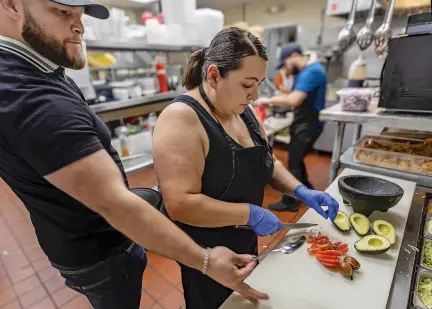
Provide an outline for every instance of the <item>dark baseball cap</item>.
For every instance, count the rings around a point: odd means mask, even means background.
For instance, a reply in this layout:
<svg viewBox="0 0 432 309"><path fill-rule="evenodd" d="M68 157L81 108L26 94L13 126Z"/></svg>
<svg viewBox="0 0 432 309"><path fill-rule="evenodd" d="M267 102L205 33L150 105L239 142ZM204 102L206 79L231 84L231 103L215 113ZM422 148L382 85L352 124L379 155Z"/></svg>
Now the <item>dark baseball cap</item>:
<svg viewBox="0 0 432 309"><path fill-rule="evenodd" d="M50 0L52 1L63 5L75 7L84 7L85 9L85 14L86 14L95 18L102 19L108 19L110 15L110 13L108 9L104 6L97 3L96 1L92 0Z"/></svg>
<svg viewBox="0 0 432 309"><path fill-rule="evenodd" d="M303 54L301 47L298 44L294 43L288 43L284 45L283 44L281 51L278 65L276 69L280 69L284 66L285 60L291 56L292 54L296 52L300 54Z"/></svg>

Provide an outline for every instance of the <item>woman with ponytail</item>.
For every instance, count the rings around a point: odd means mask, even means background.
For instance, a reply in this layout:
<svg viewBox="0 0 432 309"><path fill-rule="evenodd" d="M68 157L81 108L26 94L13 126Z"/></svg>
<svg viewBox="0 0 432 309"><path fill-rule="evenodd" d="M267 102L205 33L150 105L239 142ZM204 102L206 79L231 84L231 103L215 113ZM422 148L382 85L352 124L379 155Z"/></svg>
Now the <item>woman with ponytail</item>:
<svg viewBox="0 0 432 309"><path fill-rule="evenodd" d="M309 190L296 180L273 155L262 125L249 105L258 98L258 86L266 78L267 64L266 51L260 40L247 30L231 27L223 30L213 39L209 47L191 54L182 82L188 93L177 98L162 112L155 129L153 144L154 164L160 188L164 201L163 212L199 244L209 250L217 246L225 246L240 254L258 255L258 236L272 235L283 228L281 221L270 211L262 207L265 186L270 185L285 194L295 195L324 216L334 219L338 209L337 202L325 193ZM205 275L205 269L201 272L180 264L187 309L218 309L232 292ZM328 213L321 209L321 203L329 206ZM265 296L249 300L256 302ZM250 226L245 229L237 226Z"/></svg>

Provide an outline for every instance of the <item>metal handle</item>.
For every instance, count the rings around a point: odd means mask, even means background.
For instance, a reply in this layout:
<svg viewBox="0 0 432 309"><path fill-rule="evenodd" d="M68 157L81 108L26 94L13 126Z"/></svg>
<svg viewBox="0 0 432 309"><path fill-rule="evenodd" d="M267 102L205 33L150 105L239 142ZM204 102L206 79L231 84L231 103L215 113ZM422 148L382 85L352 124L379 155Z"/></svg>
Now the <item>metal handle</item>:
<svg viewBox="0 0 432 309"><path fill-rule="evenodd" d="M356 10L358 2L358 0L353 0L351 9L347 23L348 26L352 26L354 25Z"/></svg>
<svg viewBox="0 0 432 309"><path fill-rule="evenodd" d="M387 10L386 13L384 20L384 25L388 25L389 26L392 20L393 14L393 13L395 6L396 0L390 0L390 2Z"/></svg>
<svg viewBox="0 0 432 309"><path fill-rule="evenodd" d="M377 0L372 0L368 17L367 16L366 26L370 27L372 24L374 20L375 16L376 6Z"/></svg>

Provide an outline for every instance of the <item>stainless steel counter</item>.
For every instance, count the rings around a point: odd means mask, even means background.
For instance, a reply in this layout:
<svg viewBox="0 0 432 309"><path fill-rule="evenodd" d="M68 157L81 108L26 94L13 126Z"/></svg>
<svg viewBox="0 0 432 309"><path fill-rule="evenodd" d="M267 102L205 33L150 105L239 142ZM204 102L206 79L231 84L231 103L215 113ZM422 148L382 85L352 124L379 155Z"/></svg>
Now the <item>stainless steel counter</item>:
<svg viewBox="0 0 432 309"><path fill-rule="evenodd" d="M336 178L340 164L341 151L343 138L346 124L348 123L357 124L353 140L359 140L361 130L361 126L365 124L371 124L394 128L427 131L432 132L432 116L429 114L419 116L418 114L394 114L386 113L381 109L377 107L377 102L375 101L369 108L367 112L362 112L358 113L341 111L341 103L325 109L320 112L320 120L324 122L335 122L337 125L336 135L334 141L330 174L330 181L332 181Z"/></svg>
<svg viewBox="0 0 432 309"><path fill-rule="evenodd" d="M420 246L423 229L423 220L425 212L425 208L427 205L425 199L425 194L427 190L417 188L408 216L404 236L402 240L401 247L397 262L390 292L387 304L386 309L404 309L411 308L412 302L412 291L416 275L416 271L420 254L418 250Z"/></svg>
<svg viewBox="0 0 432 309"><path fill-rule="evenodd" d="M346 112L341 110L341 104L337 104L320 112L320 121L331 122L350 123L359 124L372 123L381 125L384 127L389 127L402 129L419 130L425 131L428 127L432 132L432 116L429 114L424 114L422 117L417 114L409 114L389 113L377 106L377 102L374 102L369 108L367 112Z"/></svg>

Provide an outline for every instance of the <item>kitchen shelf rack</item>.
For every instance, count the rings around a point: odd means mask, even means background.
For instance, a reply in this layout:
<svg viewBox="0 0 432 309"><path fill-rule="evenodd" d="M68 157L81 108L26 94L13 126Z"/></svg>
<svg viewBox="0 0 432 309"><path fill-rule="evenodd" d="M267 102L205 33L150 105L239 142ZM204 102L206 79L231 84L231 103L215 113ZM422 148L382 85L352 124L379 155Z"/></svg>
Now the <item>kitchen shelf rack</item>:
<svg viewBox="0 0 432 309"><path fill-rule="evenodd" d="M171 52L192 52L197 50L201 48L200 46L184 45L154 44L149 44L143 41L131 41L127 42L119 41L103 41L93 40L91 41L86 41L86 45L88 50L113 51L140 51Z"/></svg>

